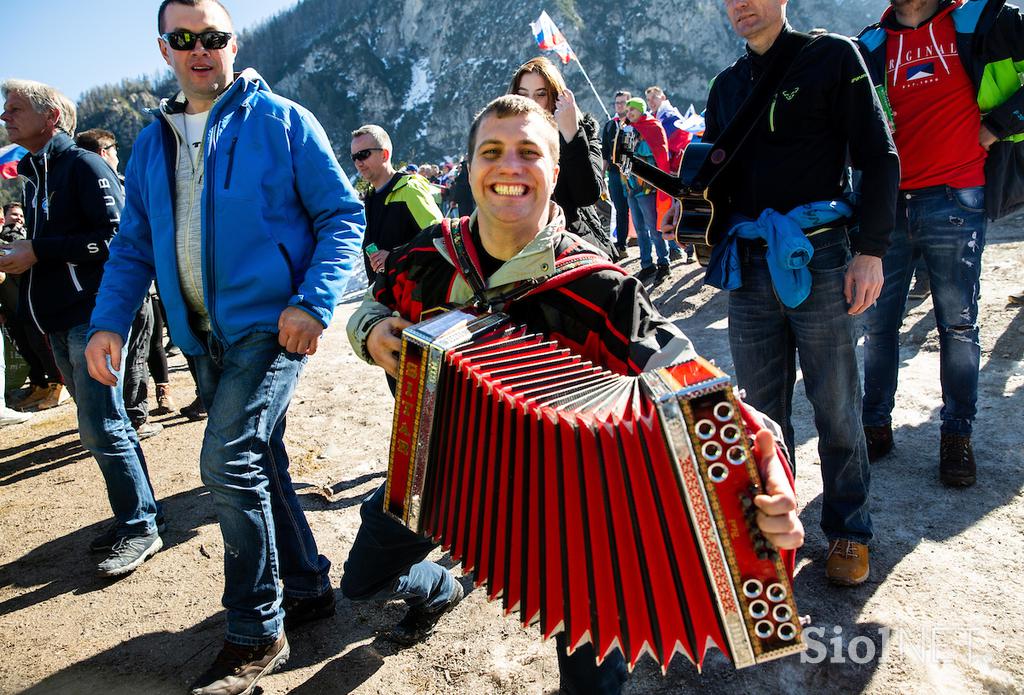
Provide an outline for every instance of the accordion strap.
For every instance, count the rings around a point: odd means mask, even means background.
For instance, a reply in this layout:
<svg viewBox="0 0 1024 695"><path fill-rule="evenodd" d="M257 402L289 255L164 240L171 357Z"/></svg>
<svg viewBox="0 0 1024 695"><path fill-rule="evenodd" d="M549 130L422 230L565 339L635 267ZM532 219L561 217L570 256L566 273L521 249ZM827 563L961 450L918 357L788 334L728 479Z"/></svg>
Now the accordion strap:
<svg viewBox="0 0 1024 695"><path fill-rule="evenodd" d="M444 244L459 274L467 283L473 292L475 305L481 308L492 308L563 286L577 279L601 270L611 270L624 275L629 274L617 265L610 263L602 254L589 252L571 253L577 247L570 248L555 260L553 274L542 280L536 279L525 281L507 292L485 299L486 281L483 275L479 254L472 241L469 217L463 217L454 226L448 217L441 221Z"/></svg>

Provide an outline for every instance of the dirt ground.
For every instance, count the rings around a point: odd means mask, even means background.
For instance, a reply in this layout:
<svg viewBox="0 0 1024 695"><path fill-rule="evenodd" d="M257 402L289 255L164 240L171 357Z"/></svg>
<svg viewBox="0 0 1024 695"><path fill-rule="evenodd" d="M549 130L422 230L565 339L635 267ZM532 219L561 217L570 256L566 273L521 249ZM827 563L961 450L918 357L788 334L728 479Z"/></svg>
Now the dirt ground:
<svg viewBox="0 0 1024 695"><path fill-rule="evenodd" d="M914 302L903 329L895 452L873 467L872 508L876 532L870 581L850 591L831 588L823 578L825 541L818 527L821 487L812 414L799 386L796 398L798 488L808 540L799 554L795 593L800 611L814 619L808 654L737 672L716 650L710 653L702 675L679 657L664 678L650 660L641 662L626 689L630 693L675 693L698 689L712 693L1024 693L1024 603L1020 580L1024 556L1024 420L1024 308L1007 305L1007 296L1024 290L1024 215L990 229L984 263L979 414L974 440L980 470L976 487L950 491L939 485L937 470L940 396L938 346L930 300ZM224 627L220 602L223 546L210 499L198 479L197 460L204 425L177 415L161 418L166 430L142 445L169 523L164 549L135 573L114 583L97 579L87 545L110 515L96 463L78 445L73 406L38 415L32 422L0 431L0 693L182 693L220 648ZM402 605L355 605L338 596L338 616L291 633L292 656L285 670L260 681L265 693L551 693L558 685L555 651L474 591L425 644L399 651L376 636L404 613ZM381 372L355 359L344 336L344 324L355 303L348 301L306 369L290 411L287 437L296 487L337 586L359 522L358 502L384 480L392 402ZM700 352L730 370L724 295L701 285L696 265L676 265L669 279L651 290L658 306L691 336ZM190 380L181 357L174 358L172 380L179 406L191 401Z"/></svg>

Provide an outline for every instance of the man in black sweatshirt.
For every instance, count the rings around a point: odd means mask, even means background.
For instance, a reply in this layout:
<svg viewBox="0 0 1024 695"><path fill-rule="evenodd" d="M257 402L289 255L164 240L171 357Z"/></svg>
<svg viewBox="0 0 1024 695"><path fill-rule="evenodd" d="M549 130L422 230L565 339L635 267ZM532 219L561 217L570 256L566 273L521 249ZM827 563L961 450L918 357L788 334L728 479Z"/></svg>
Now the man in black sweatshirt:
<svg viewBox="0 0 1024 695"><path fill-rule="evenodd" d="M117 178L99 156L76 147L71 137L77 120L74 104L51 86L24 80L7 80L0 88L4 103L3 119L11 140L32 153L21 160L18 173L27 178L26 225L29 237L1 247L0 272L23 273L20 308L49 338L57 365L76 402L81 443L96 458L105 480L116 522L89 547L110 554L96 569L101 576L112 577L131 572L163 546L157 527L158 511L140 444L124 409L120 387L103 386L89 376L84 354L86 337L111 238L117 231L124 199ZM111 364L120 380L123 351Z"/></svg>
<svg viewBox="0 0 1024 695"><path fill-rule="evenodd" d="M796 453L791 415L798 351L807 395L814 409L823 481L822 527L829 541L826 575L834 584L857 585L868 579L868 547L873 534L868 505L870 473L860 415L860 382L855 352L857 316L873 304L883 283L881 259L894 225L899 163L887 124L862 60L850 41L833 35L810 37L794 32L785 19L786 0L726 0L725 6L735 32L747 41L746 53L716 77L707 102L705 141L717 141L768 68L787 54L797 54L771 94L746 141L726 165L717 187L716 219L728 221L716 227L709 241L734 251L729 301L729 335L738 386L746 390L746 401L782 425L788 448ZM860 230L853 238L847 234L852 210L843 199L848 159L862 172ZM797 269L776 265L789 244L802 245L806 267ZM709 266L709 281L716 268L716 255Z"/></svg>

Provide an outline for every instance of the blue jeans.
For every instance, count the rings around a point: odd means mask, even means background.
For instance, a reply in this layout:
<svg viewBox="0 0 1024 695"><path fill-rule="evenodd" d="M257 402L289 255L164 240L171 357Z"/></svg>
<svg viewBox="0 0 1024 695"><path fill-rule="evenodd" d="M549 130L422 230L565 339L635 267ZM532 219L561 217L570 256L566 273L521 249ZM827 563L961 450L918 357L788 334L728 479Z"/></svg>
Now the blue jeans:
<svg viewBox="0 0 1024 695"><path fill-rule="evenodd" d="M624 248L627 244L629 225L629 207L624 185L617 167L612 167L608 173L608 185L609 193L615 212L615 245Z"/></svg>
<svg viewBox="0 0 1024 695"><path fill-rule="evenodd" d="M787 448L795 455L792 402L796 373L796 358L798 353L806 394L814 410L823 485L821 526L829 540L846 539L866 544L873 537L868 501L870 473L859 407L861 399L859 374L855 350L857 321L848 312L843 283L850 255L845 230L839 228L811 238L816 250L809 265L812 276L812 289L807 299L796 308L788 308L778 299L772 284L763 248L748 243L741 246L742 286L730 292L728 314L730 345L738 386L746 391L746 401L782 425Z"/></svg>
<svg viewBox="0 0 1024 695"><path fill-rule="evenodd" d="M87 342L88 324L81 324L68 330L48 334L55 362L76 404L80 441L97 461L105 481L108 499L117 524L118 537L144 536L155 532L157 507L144 456L136 434L126 414L122 394L122 372L117 372L118 384L113 387L101 384L89 375L84 353ZM121 365L125 363L126 350L122 350Z"/></svg>
<svg viewBox="0 0 1024 695"><path fill-rule="evenodd" d="M273 642L283 629L282 594L297 598L314 597L330 590L329 561L320 554L287 472L289 463L283 440L288 406L306 358L283 350L275 333L253 333L227 349L214 338L208 338L209 352L193 358L200 397L209 414L200 457L200 477L212 493L224 541L225 589L222 602L227 610L227 639L239 645L259 645Z"/></svg>
<svg viewBox="0 0 1024 695"><path fill-rule="evenodd" d="M341 588L344 595L351 600L379 600L404 599L409 605L421 605L430 610L440 609L452 596L457 582L446 569L435 563L424 559L436 546L429 538L419 535L385 513L383 509L385 490L383 485L363 501L360 511L361 525L344 566ZM561 686L567 693L618 693L627 676L624 659L617 651L609 656L599 668L596 664L593 649L590 644L568 656L563 633L556 637Z"/></svg>
<svg viewBox="0 0 1024 695"><path fill-rule="evenodd" d="M883 260L885 283L878 301L865 315L865 379L863 406L864 425L881 426L890 425L897 386L899 362L899 332L905 313L909 287L918 258L923 258L929 277L940 346L940 381L943 401L941 432L970 435L976 411L980 358L978 315L981 263L986 231L984 188L964 188L934 187L917 191L901 191L892 243Z"/></svg>
<svg viewBox="0 0 1024 695"><path fill-rule="evenodd" d="M641 268L649 267L652 263L652 243L657 253L657 264L662 265L669 265L668 247L658 231L656 193L641 195L628 193L628 202L638 240Z"/></svg>

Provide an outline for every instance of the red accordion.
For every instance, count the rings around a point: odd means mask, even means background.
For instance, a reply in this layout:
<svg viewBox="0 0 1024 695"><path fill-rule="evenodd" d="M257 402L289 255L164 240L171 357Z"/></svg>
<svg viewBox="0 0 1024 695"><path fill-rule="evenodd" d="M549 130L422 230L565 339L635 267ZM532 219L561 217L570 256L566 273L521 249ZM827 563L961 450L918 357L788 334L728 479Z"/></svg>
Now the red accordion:
<svg viewBox="0 0 1024 695"><path fill-rule="evenodd" d="M785 562L756 527L753 500L761 485L750 438L760 427L734 397L727 375L700 358L633 377L618 375L587 362L552 341L513 325L504 314L475 315L454 310L405 329L384 509L412 529L441 543L508 613L516 612L524 627L537 622L545 639L564 629L571 650L590 640L600 660L618 647L632 668L645 651L665 669L679 651L700 667L709 646L718 646L739 669L805 649Z"/></svg>

